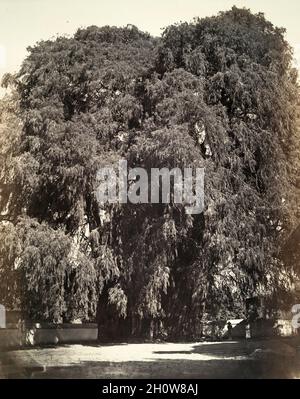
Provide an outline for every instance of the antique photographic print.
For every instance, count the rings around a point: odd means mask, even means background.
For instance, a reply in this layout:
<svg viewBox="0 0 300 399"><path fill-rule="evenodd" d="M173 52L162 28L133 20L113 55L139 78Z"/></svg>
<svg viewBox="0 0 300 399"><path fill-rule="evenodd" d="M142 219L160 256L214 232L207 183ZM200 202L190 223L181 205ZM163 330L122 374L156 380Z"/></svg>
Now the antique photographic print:
<svg viewBox="0 0 300 399"><path fill-rule="evenodd" d="M283 380L300 379L300 92L298 71L300 67L300 3L295 0L214 0L207 2L200 0L0 0L0 380L98 380L98 396L137 397L141 395L174 394L193 397L200 396L201 380Z"/></svg>

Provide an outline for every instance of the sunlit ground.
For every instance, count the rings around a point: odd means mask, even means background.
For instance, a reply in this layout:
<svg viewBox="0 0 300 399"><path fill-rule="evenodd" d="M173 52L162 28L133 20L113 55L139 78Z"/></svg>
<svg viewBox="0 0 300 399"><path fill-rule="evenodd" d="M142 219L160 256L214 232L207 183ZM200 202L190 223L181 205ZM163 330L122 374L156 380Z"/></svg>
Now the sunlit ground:
<svg viewBox="0 0 300 399"><path fill-rule="evenodd" d="M300 377L300 344L297 339L292 340L240 341L209 343L185 343L181 344L173 343L142 344L90 345L76 345L27 349L15 351L5 352L0 355L0 372L3 378L160 378L223 378L295 378Z"/></svg>

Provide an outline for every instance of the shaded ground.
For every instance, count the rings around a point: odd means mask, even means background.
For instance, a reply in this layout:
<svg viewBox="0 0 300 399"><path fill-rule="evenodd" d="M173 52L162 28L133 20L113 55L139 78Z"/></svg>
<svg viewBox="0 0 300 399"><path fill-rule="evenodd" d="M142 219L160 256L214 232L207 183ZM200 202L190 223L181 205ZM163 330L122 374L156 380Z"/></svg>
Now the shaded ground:
<svg viewBox="0 0 300 399"><path fill-rule="evenodd" d="M0 355L0 373L3 378L123 378L195 378L199 379L210 378L244 378L300 378L300 340L277 340L263 341L242 341L207 343L185 343L129 344L107 345L75 345L44 348L37 348L6 352Z"/></svg>

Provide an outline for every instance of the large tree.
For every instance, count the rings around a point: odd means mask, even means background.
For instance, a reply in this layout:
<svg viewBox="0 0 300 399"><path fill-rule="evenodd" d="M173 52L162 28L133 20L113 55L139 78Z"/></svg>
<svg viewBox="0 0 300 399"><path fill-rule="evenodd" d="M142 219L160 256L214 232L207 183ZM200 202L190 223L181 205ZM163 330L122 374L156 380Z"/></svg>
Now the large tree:
<svg viewBox="0 0 300 399"><path fill-rule="evenodd" d="M125 28L93 27L79 30L73 37L38 43L30 52L18 75L4 79L12 85L17 109L14 116L22 122L22 131L7 140L3 152L6 160L20 166L12 176L3 173L12 188L17 183L18 190L7 187L7 194L1 198L11 216L10 227L19 251L5 264L17 263L21 281L22 302L30 317L53 321L97 318L111 338L111 330L130 335L166 333L175 337L192 337L199 332L199 325L207 318L224 318L245 315L245 299L258 295L266 295L275 309L281 301L287 301L295 277L296 267L280 258L280 248L297 224L297 174L299 165L296 128L297 74L292 67L292 50L284 38L284 30L275 27L260 14L253 15L249 10L234 8L217 16L174 25L167 28L160 39L155 39L131 26ZM99 204L95 195L97 169L112 163L123 157L131 167L137 166L145 168L205 167L205 209L201 215L188 215L185 207L177 204ZM5 138L13 128L5 127ZM46 290L51 295L40 300Z"/></svg>

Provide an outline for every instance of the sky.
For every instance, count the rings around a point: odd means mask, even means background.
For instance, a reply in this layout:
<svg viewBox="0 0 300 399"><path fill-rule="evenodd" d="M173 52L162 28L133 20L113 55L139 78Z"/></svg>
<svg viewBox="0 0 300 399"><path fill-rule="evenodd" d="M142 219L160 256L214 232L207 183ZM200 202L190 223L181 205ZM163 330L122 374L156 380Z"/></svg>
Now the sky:
<svg viewBox="0 0 300 399"><path fill-rule="evenodd" d="M233 5L250 8L254 12L264 12L267 18L276 25L287 28L287 39L295 49L295 56L300 69L300 0L294 0L161 0L14 0L0 0L0 78L3 73L17 71L26 55L26 48L40 40L53 38L59 35L72 35L78 28L93 25L101 26L106 25L125 26L129 24L134 24L140 29L156 36L160 35L161 29L175 22L184 21L190 21L195 17L202 17L214 15L220 11L230 9Z"/></svg>

